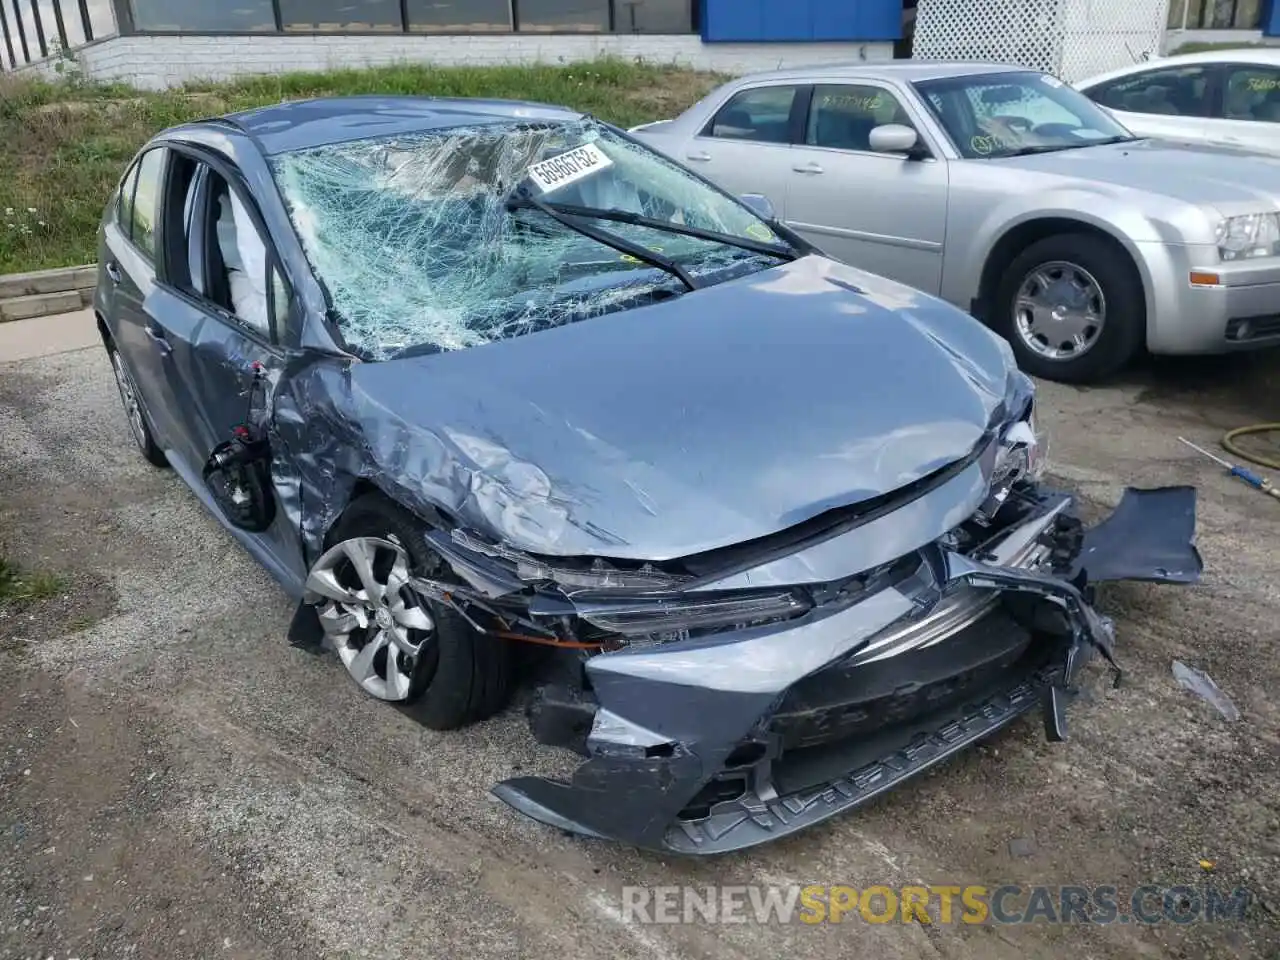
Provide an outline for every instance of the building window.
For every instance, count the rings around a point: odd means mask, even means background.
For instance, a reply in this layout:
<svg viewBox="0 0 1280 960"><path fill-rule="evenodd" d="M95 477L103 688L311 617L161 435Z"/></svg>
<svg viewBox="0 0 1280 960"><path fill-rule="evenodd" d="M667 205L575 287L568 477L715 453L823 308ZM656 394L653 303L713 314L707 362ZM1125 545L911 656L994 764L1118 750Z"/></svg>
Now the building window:
<svg viewBox="0 0 1280 960"><path fill-rule="evenodd" d="M0 66L15 66L118 33L115 14L117 3L130 29L138 33L367 33L472 34L521 32L600 34L604 33L665 35L697 33L699 0L0 0ZM1255 9L1259 0L1185 0L1193 4L1232 2Z"/></svg>
<svg viewBox="0 0 1280 960"><path fill-rule="evenodd" d="M87 10L93 39L101 39L105 37L115 35L118 31L113 6L114 0L86 0L83 7ZM64 12L67 11L70 0L59 0L63 5ZM75 19L79 19L78 12ZM81 4L77 3L77 9Z"/></svg>
<svg viewBox="0 0 1280 960"><path fill-rule="evenodd" d="M82 46L89 40L113 35L116 31L112 4L115 0L0 0L0 68L15 67Z"/></svg>
<svg viewBox="0 0 1280 960"><path fill-rule="evenodd" d="M135 28L140 31L174 32L185 31L212 32L275 32L276 26L272 0L237 0L233 3L215 2L208 0L129 0Z"/></svg>
<svg viewBox="0 0 1280 960"><path fill-rule="evenodd" d="M466 33L510 32L512 28L511 0L406 0L406 9L410 30L415 32Z"/></svg>
<svg viewBox="0 0 1280 960"><path fill-rule="evenodd" d="M517 19L519 31L524 32L602 33L610 30L610 5L608 0L517 0Z"/></svg>
<svg viewBox="0 0 1280 960"><path fill-rule="evenodd" d="M621 33L673 34L688 34L693 28L693 0L615 0L615 31Z"/></svg>
<svg viewBox="0 0 1280 960"><path fill-rule="evenodd" d="M1184 26L1189 29L1259 29L1261 22L1261 0L1170 0L1168 26L1173 29L1179 29Z"/></svg>
<svg viewBox="0 0 1280 960"><path fill-rule="evenodd" d="M402 24L399 0L278 0L282 26L285 31L326 32L401 32Z"/></svg>
<svg viewBox="0 0 1280 960"><path fill-rule="evenodd" d="M20 0L14 4L21 19L22 33L27 47L29 59L33 61L41 58L47 55L47 50L40 49L44 42L44 35L37 31L37 22L29 0Z"/></svg>

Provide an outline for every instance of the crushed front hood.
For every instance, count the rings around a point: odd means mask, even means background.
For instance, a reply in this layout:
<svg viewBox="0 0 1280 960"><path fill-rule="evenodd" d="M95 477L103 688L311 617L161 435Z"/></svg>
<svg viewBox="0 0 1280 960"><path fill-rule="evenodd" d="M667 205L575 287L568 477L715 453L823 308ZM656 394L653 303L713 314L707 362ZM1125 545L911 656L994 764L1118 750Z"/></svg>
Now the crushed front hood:
<svg viewBox="0 0 1280 960"><path fill-rule="evenodd" d="M468 524L533 553L661 560L707 551L773 533L826 511L893 491L971 453L1000 410L1015 374L1006 348L980 324L935 298L816 256L658 304L453 353L354 366L351 372L351 412L383 473Z"/></svg>

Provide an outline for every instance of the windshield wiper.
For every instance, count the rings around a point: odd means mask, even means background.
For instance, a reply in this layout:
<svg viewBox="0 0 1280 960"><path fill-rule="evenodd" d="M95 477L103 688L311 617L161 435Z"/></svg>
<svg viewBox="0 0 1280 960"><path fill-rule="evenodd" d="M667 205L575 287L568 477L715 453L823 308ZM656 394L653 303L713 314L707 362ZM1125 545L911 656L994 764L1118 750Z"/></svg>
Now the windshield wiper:
<svg viewBox="0 0 1280 960"><path fill-rule="evenodd" d="M1135 142L1143 138L1131 136L1114 136L1101 139L1076 143L1046 145L1048 144L1026 146L998 156L1002 157L1016 157L1078 149L1096 146L1131 142Z"/></svg>
<svg viewBox="0 0 1280 960"><path fill-rule="evenodd" d="M727 245L753 252L794 261L798 255L795 251L763 241L757 241L718 231L670 222L615 208L606 209L563 204L549 204L553 209L569 215L623 223Z"/></svg>
<svg viewBox="0 0 1280 960"><path fill-rule="evenodd" d="M526 187L520 186L507 201L507 209L512 210L526 206L537 210L570 229L677 277L690 292L699 289L701 285L683 267L668 258L606 230L599 229L583 222L579 219L582 215L563 212L535 196Z"/></svg>

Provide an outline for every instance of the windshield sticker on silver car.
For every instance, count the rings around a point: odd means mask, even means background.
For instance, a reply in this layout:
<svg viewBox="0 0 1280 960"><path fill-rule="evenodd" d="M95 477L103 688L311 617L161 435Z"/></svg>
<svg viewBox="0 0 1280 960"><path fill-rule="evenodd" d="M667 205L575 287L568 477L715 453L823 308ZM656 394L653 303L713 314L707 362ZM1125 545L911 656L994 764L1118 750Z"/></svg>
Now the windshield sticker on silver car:
<svg viewBox="0 0 1280 960"><path fill-rule="evenodd" d="M1001 138L993 135L978 135L971 138L970 144L973 151L979 155L986 156L997 150L1007 149L1009 146L1008 142Z"/></svg>
<svg viewBox="0 0 1280 960"><path fill-rule="evenodd" d="M596 146L589 143L544 161L534 164L528 168L528 175L541 189L545 193L557 190L600 171L612 166L613 161Z"/></svg>

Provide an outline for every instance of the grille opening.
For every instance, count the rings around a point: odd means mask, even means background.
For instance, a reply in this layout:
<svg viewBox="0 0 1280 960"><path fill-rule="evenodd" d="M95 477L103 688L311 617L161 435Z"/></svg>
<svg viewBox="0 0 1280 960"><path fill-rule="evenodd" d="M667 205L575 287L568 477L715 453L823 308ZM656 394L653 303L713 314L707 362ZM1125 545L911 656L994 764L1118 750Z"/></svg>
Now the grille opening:
<svg viewBox="0 0 1280 960"><path fill-rule="evenodd" d="M968 708L1030 681L1039 684L1048 682L1051 658L1060 641L1056 638L1036 636L1014 654L983 663L963 673L920 688L903 698L886 697L875 703L856 707L858 723L843 725L834 722L807 729L808 737L793 729L784 734L784 749L770 769L776 789L783 795L824 786L841 777L847 776L898 750L908 750L913 741L945 726Z"/></svg>
<svg viewBox="0 0 1280 960"><path fill-rule="evenodd" d="M1242 318L1235 318L1229 321L1226 327L1225 336L1228 341L1241 342L1273 336L1280 335L1280 314L1273 314Z"/></svg>
<svg viewBox="0 0 1280 960"><path fill-rule="evenodd" d="M730 769L752 766L765 756L766 748L765 744L755 741L747 741L734 748L725 761L724 766Z"/></svg>
<svg viewBox="0 0 1280 960"><path fill-rule="evenodd" d="M718 803L740 799L747 791L747 781L744 775L718 777L705 784L684 809L678 815L678 820L691 821L704 819L710 816L712 806Z"/></svg>

